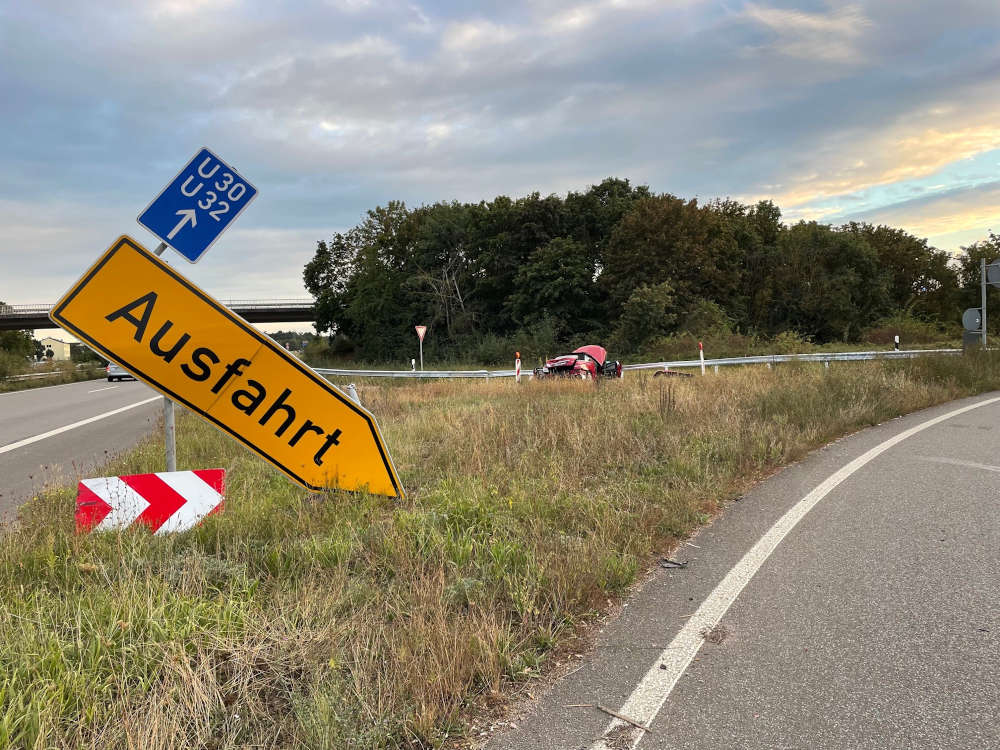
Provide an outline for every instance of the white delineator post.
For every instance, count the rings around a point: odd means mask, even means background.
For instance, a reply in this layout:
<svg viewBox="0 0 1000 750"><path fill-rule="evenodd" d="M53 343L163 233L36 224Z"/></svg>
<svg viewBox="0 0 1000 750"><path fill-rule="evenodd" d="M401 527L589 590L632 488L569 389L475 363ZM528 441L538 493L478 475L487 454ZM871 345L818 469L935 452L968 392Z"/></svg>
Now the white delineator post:
<svg viewBox="0 0 1000 750"><path fill-rule="evenodd" d="M521 383L521 364L520 353L516 351L515 368L515 379L516 383Z"/></svg>
<svg viewBox="0 0 1000 750"><path fill-rule="evenodd" d="M360 399L358 394L354 383L350 383L347 387L347 392L349 396L356 404L361 405Z"/></svg>
<svg viewBox="0 0 1000 750"><path fill-rule="evenodd" d="M899 349L900 339L899 335L895 335L894 338L894 348L897 352Z"/></svg>
<svg viewBox="0 0 1000 750"><path fill-rule="evenodd" d="M176 472L176 435L174 402L164 395L163 400L164 434L166 461L166 472ZM161 256L167 247L166 243L161 242L158 247L154 250L155 255Z"/></svg>
<svg viewBox="0 0 1000 750"><path fill-rule="evenodd" d="M700 366L702 375L706 374L705 362L703 348L703 342L699 341L698 345L699 349Z"/></svg>
<svg viewBox="0 0 1000 750"><path fill-rule="evenodd" d="M423 357L422 350L422 344L424 337L426 333L427 327L422 325L418 325L414 327L418 335L419 343L420 371L423 371L424 367Z"/></svg>

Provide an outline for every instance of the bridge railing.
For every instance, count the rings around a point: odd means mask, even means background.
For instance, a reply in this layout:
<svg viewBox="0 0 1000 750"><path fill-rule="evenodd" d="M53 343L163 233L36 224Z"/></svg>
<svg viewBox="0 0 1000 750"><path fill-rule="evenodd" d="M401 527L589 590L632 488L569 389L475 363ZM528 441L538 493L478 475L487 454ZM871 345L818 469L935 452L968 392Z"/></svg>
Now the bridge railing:
<svg viewBox="0 0 1000 750"><path fill-rule="evenodd" d="M267 300L218 300L224 305L231 308L252 309L291 308L309 309L313 307L315 303L311 300L295 299L269 299Z"/></svg>
<svg viewBox="0 0 1000 750"><path fill-rule="evenodd" d="M224 299L219 301L226 306L248 308L259 308L263 309L281 307L311 308L315 305L313 300L298 298L283 299ZM0 315L24 313L28 314L47 313L53 305L40 303L30 304L14 304L0 303Z"/></svg>
<svg viewBox="0 0 1000 750"><path fill-rule="evenodd" d="M26 315L47 314L52 305L38 304L18 305L0 304L0 316L9 315Z"/></svg>

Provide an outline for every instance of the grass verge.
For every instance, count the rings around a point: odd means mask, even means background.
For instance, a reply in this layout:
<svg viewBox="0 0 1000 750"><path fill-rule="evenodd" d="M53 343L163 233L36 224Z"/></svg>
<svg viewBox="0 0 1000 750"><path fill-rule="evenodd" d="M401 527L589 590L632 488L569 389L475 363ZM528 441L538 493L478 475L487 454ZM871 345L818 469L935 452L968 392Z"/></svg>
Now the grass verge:
<svg viewBox="0 0 1000 750"><path fill-rule="evenodd" d="M143 531L77 537L73 532L74 489L50 491L23 509L19 524L0 536L0 747L205 748L258 747L351 748L436 747L463 734L471 708L537 676L555 647L630 585L655 551L664 551L766 473L843 434L922 407L1000 387L1000 358L983 355L958 358L746 369L678 381L639 376L595 387L579 382L433 382L400 387L363 386L361 399L377 415L409 494L405 501L335 492L310 496L201 420L182 418L178 442L180 468L228 468L227 509L187 534L156 539ZM107 475L162 469L162 447L152 440L106 467Z"/></svg>

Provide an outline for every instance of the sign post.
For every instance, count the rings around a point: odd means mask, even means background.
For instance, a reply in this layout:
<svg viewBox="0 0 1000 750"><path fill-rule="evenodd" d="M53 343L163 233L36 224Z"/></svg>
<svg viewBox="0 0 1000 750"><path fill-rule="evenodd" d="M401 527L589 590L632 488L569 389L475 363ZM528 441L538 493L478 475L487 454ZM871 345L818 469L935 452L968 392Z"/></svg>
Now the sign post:
<svg viewBox="0 0 1000 750"><path fill-rule="evenodd" d="M163 403L164 435L165 451L166 472L176 472L176 428L174 402L166 396L163 396ZM154 252L157 256L161 256L167 246L166 243L161 242Z"/></svg>
<svg viewBox="0 0 1000 750"><path fill-rule="evenodd" d="M231 435L307 489L318 491L336 488L400 497L405 494L373 415L280 346L125 235L117 240L49 312L53 321L160 392Z"/></svg>
<svg viewBox="0 0 1000 750"><path fill-rule="evenodd" d="M987 330L986 319L987 313L986 309L987 279L987 270L985 256L981 260L981 334L982 338L981 343L983 349L987 349Z"/></svg>
<svg viewBox="0 0 1000 750"><path fill-rule="evenodd" d="M190 262L196 263L221 234L257 194L257 189L244 179L232 168L206 148L202 148L171 182L163 189L138 218L138 222L162 240L154 253L160 257L169 244ZM163 410L166 468L168 472L176 472L176 436L174 403L164 396Z"/></svg>
<svg viewBox="0 0 1000 750"><path fill-rule="evenodd" d="M422 343L428 326L420 325L416 325L415 329L417 333L419 341L420 370L423 371L424 367L422 349Z"/></svg>

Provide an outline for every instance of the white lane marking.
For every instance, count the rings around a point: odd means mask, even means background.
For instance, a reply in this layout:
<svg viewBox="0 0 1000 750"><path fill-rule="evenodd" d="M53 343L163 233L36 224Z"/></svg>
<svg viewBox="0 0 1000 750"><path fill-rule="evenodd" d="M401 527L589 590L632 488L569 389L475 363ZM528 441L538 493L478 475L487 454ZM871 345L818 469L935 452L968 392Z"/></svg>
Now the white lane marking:
<svg viewBox="0 0 1000 750"><path fill-rule="evenodd" d="M111 510L94 529L94 531L104 531L128 527L149 507L150 503L133 489L118 476L87 479L80 481L88 488L110 506Z"/></svg>
<svg viewBox="0 0 1000 750"><path fill-rule="evenodd" d="M90 394L94 393L118 388L120 386L116 385L112 385L114 386L109 386L89 391L86 393Z"/></svg>
<svg viewBox="0 0 1000 750"><path fill-rule="evenodd" d="M1000 472L1000 466L982 464L963 460L940 457L919 456L919 458L930 462L953 465L972 468L994 472Z"/></svg>
<svg viewBox="0 0 1000 750"><path fill-rule="evenodd" d="M999 396L943 414L902 432L872 448L831 475L784 514L754 545L721 581L658 657L621 708L619 713L649 727L705 640L701 632L716 626L736 598L784 538L810 510L842 482L886 451L915 434L960 414L1000 401ZM611 750L605 740L612 731L630 736L629 748L636 748L646 732L631 727L617 718L609 724L601 738L591 745L590 750Z"/></svg>
<svg viewBox="0 0 1000 750"><path fill-rule="evenodd" d="M191 471L158 473L157 476L188 501L165 521L154 534L159 535L187 529L192 527L211 512L223 498L213 487Z"/></svg>
<svg viewBox="0 0 1000 750"><path fill-rule="evenodd" d="M156 396L110 411L52 430L0 447L0 454L8 452L77 428L124 412L152 402L161 399L161 396Z"/></svg>

